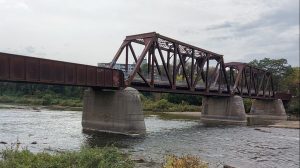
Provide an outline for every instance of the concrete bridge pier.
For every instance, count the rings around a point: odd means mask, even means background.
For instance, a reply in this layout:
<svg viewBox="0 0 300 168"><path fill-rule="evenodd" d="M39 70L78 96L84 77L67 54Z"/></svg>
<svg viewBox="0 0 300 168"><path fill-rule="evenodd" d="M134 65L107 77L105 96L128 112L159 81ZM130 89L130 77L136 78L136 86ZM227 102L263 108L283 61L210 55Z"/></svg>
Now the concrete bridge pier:
<svg viewBox="0 0 300 168"><path fill-rule="evenodd" d="M84 94L84 104L82 118L82 122L83 130L90 130L95 131L116 133L129 135L133 135L137 134L140 135L145 134L146 130L145 125L141 102L139 94L137 90L128 87L123 90L95 90L91 88L87 89Z"/></svg>
<svg viewBox="0 0 300 168"><path fill-rule="evenodd" d="M205 124L206 125L246 125L247 123L246 115L244 107L243 100L240 96L222 97L210 97L206 96L208 97L203 97L202 101L202 105L201 122Z"/></svg>
<svg viewBox="0 0 300 168"><path fill-rule="evenodd" d="M287 118L286 112L282 101L281 99L278 99L274 100L253 100L251 108L249 115L249 117L256 119L278 120L286 120Z"/></svg>

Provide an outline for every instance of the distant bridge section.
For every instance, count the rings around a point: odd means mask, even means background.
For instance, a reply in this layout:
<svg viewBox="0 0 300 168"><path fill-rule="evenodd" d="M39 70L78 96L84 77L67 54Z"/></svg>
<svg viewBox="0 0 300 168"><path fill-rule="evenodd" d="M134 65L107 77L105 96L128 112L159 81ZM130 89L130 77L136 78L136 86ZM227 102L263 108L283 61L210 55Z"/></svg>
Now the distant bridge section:
<svg viewBox="0 0 300 168"><path fill-rule="evenodd" d="M243 97L251 97L249 98L255 97L259 98L260 97L272 97L272 99L275 95L272 73L261 69L257 68L245 63L235 62L231 62L229 63L225 63L225 68L226 66L230 87L231 85L231 93L234 94L239 95Z"/></svg>

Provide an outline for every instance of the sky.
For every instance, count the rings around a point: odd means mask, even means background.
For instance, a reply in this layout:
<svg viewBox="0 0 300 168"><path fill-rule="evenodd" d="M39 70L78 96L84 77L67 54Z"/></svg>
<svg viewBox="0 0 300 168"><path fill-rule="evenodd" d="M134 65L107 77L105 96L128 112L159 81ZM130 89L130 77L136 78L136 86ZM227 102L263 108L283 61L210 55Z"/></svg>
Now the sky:
<svg viewBox="0 0 300 168"><path fill-rule="evenodd" d="M130 35L156 31L157 33L224 55L225 62L237 61L242 62L248 62L254 59L262 59L266 57L274 59L285 58L293 66L299 66L299 0L181 0L75 0L0 0L0 52L4 52L85 64L95 65L99 62L110 62L120 46L126 35Z"/></svg>

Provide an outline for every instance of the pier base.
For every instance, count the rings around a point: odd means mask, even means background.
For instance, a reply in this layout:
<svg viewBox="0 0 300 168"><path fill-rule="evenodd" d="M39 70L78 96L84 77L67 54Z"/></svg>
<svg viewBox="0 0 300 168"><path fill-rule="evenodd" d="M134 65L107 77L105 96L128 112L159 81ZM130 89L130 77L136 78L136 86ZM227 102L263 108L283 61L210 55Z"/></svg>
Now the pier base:
<svg viewBox="0 0 300 168"><path fill-rule="evenodd" d="M250 112L248 116L252 118L262 119L273 120L286 120L287 118L287 117L283 103L281 99L276 99L278 100L253 100Z"/></svg>
<svg viewBox="0 0 300 168"><path fill-rule="evenodd" d="M84 105L82 117L82 122L83 130L89 130L105 132L117 133L129 135L139 134L140 135L145 134L146 130L140 97L138 91L132 88L127 88L123 90L112 91L108 91L96 90L90 88L84 92Z"/></svg>
<svg viewBox="0 0 300 168"><path fill-rule="evenodd" d="M201 122L205 124L206 125L245 125L247 124L246 115L244 107L243 100L240 96L233 96L231 97L203 97L202 102L202 107Z"/></svg>

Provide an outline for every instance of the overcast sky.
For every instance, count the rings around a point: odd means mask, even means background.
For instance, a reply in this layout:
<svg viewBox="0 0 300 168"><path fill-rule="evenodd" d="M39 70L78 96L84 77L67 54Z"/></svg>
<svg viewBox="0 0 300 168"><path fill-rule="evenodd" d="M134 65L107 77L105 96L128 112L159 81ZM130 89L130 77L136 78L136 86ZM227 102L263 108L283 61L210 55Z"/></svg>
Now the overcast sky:
<svg viewBox="0 0 300 168"><path fill-rule="evenodd" d="M254 59L261 59L265 57L274 58L286 58L291 65L299 67L299 0L108 0L11 0L0 0L0 52L6 52L79 63L94 65L98 62L110 62L126 35L136 34L155 31L159 33L223 55L226 62L235 61L248 62Z"/></svg>

